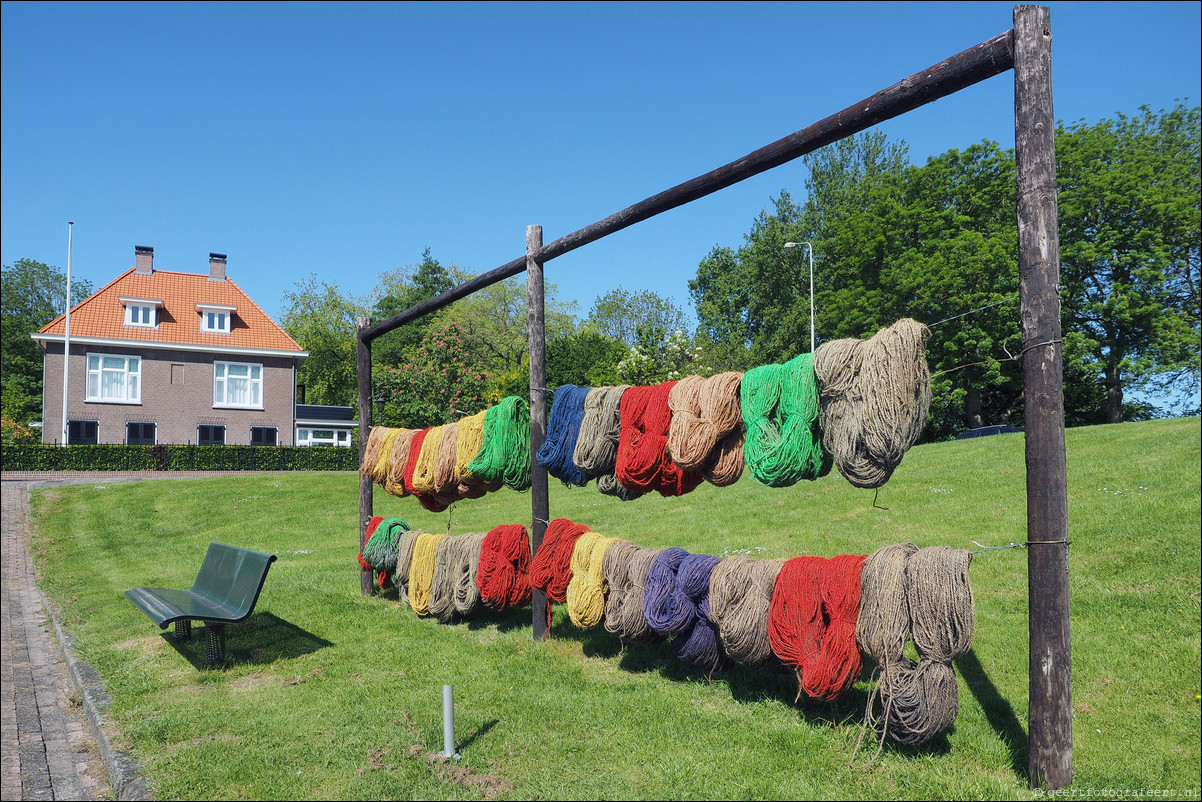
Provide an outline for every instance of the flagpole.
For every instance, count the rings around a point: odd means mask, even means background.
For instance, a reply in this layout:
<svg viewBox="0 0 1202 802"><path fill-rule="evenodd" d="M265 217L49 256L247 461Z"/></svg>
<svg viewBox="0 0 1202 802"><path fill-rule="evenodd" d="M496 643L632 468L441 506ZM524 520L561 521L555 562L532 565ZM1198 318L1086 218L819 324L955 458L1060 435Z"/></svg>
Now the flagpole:
<svg viewBox="0 0 1202 802"><path fill-rule="evenodd" d="M63 372L62 426L62 441L63 445L68 445L68 394L69 372L70 322L71 298L71 265L72 233L73 221L68 221L68 248L65 314L64 359Z"/></svg>

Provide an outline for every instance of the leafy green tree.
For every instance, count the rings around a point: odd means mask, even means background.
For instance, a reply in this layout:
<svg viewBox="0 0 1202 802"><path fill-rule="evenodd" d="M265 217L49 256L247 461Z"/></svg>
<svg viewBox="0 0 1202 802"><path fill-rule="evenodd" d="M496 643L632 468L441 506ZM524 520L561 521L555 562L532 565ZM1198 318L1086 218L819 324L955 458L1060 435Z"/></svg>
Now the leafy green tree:
<svg viewBox="0 0 1202 802"><path fill-rule="evenodd" d="M12 423L24 425L41 418L42 408L44 351L30 335L65 312L66 274L58 268L31 259L19 259L12 265L4 265L0 277L0 371L2 377L3 417ZM90 296L93 291L91 282L73 277L71 291L73 305Z"/></svg>
<svg viewBox="0 0 1202 802"><path fill-rule="evenodd" d="M594 327L586 325L574 332L548 340L546 347L546 371L548 387L554 388L564 384L573 384L579 386L600 386L618 384L620 380L616 372L617 363L627 355L629 350L626 345L602 334Z"/></svg>
<svg viewBox="0 0 1202 802"><path fill-rule="evenodd" d="M294 290L284 293L281 325L309 355L298 371L297 381L306 387L306 402L313 404L356 406L357 390L356 356L357 342L356 318L366 315L365 303L341 293L336 283L330 284L312 275L297 281Z"/></svg>
<svg viewBox="0 0 1202 802"><path fill-rule="evenodd" d="M1105 422L1123 421L1127 388L1195 394L1199 386L1199 329L1200 127L1199 108L1180 105L1157 113L1144 106L1136 115L1059 127L1056 143L1065 337L1075 337L1075 352L1082 364L1071 366L1083 370L1091 366L1103 378ZM1196 411L1178 406L1177 411Z"/></svg>
<svg viewBox="0 0 1202 802"><path fill-rule="evenodd" d="M431 256L430 247L423 250L422 261L416 265L407 265L381 274L375 292L377 299L371 313L373 321L378 322L404 311L421 302L433 298L454 287L456 283L450 272ZM445 320L445 310L411 322L375 339L372 344L372 364L395 366L409 359L430 330Z"/></svg>
<svg viewBox="0 0 1202 802"><path fill-rule="evenodd" d="M659 343L673 331L688 329L688 321L683 311L671 300L649 290L631 292L619 287L597 298L591 311L588 320L602 335L630 346L638 345L641 340L645 343Z"/></svg>

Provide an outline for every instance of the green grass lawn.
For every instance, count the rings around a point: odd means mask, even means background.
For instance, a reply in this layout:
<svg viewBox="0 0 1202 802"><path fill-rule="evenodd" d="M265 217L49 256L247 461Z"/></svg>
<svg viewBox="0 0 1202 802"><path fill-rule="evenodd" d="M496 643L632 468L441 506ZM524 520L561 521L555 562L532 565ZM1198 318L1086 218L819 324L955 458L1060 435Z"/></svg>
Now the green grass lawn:
<svg viewBox="0 0 1202 802"><path fill-rule="evenodd" d="M918 749L889 746L869 768L850 767L869 687L863 680L840 702L799 701L793 676L760 674L740 667L712 678L675 659L667 645L622 647L604 628L578 631L558 604L549 641L532 642L529 608L448 625L419 618L392 593L362 597L357 562L357 475L309 473L68 486L33 493L34 549L41 585L54 601L83 658L96 667L113 699L109 717L160 799L1027 799L1036 796L1027 780L1027 558L1022 548L983 552L972 558L977 630L972 651L956 662L961 706L953 731ZM1075 797L1107 799L1129 790L1128 797L1198 799L1200 764L1200 430L1198 418L1072 429L1067 432L1073 670ZM1000 436L914 447L880 494L854 488L836 474L785 489L767 489L746 478L730 489L705 485L685 497L620 502L588 489L551 485L550 513L647 547L675 547L722 556L745 552L761 558L869 552L899 541L973 549L1026 540L1023 435ZM250 622L230 628L226 669L203 671L203 637L178 647L121 595L137 585L188 588L211 540L279 554ZM529 495L503 490L437 515L376 490L375 512L433 532L465 533L530 520ZM454 684L459 761L442 761L442 684Z"/></svg>

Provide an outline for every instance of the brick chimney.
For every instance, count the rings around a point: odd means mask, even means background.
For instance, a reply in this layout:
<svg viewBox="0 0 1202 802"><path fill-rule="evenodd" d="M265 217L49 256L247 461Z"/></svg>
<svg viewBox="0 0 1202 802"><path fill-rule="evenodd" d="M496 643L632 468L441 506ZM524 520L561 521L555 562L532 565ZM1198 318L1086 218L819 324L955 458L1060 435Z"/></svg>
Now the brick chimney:
<svg viewBox="0 0 1202 802"><path fill-rule="evenodd" d="M153 273L153 266L154 248L147 246L135 246L135 265L134 272L138 274L149 275Z"/></svg>
<svg viewBox="0 0 1202 802"><path fill-rule="evenodd" d="M213 253L209 253L209 281L226 281L226 265L227 257L225 254Z"/></svg>

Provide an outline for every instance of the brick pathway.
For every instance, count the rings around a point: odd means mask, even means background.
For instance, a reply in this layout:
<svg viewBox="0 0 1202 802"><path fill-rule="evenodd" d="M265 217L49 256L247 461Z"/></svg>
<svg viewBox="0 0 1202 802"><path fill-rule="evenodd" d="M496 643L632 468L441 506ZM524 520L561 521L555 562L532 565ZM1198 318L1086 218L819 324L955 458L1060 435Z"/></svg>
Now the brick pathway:
<svg viewBox="0 0 1202 802"><path fill-rule="evenodd" d="M107 774L83 709L83 701L70 672L43 594L38 588L28 546L28 483L5 481L2 487L2 628L0 632L0 670L3 766L1 796L7 800L99 799L111 795Z"/></svg>

